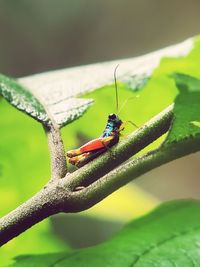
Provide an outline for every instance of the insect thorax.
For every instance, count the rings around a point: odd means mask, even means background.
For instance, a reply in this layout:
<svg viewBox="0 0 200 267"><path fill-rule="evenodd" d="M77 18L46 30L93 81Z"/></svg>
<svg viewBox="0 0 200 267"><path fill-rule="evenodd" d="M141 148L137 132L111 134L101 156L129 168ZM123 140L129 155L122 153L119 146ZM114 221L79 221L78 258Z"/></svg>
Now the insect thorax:
<svg viewBox="0 0 200 267"><path fill-rule="evenodd" d="M119 135L119 129L122 123L122 122L116 114L110 114L108 117L108 119L106 127L102 135L102 137L107 137L113 135Z"/></svg>

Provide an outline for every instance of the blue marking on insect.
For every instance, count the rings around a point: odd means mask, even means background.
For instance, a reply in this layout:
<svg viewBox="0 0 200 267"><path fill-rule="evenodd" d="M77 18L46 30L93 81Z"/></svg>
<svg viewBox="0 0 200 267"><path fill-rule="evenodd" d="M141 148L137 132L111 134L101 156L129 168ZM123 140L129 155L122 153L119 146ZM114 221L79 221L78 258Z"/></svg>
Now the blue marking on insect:
<svg viewBox="0 0 200 267"><path fill-rule="evenodd" d="M104 131L102 135L100 136L103 138L111 136L118 134L119 134L120 130L119 132L120 127L122 124L122 122L116 114L110 114L108 117L108 121Z"/></svg>

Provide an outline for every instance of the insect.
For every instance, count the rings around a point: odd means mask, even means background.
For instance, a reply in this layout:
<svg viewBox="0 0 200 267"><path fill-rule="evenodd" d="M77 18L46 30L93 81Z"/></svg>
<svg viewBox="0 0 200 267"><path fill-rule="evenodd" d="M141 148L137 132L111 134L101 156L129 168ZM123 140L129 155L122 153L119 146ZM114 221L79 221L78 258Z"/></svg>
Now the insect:
<svg viewBox="0 0 200 267"><path fill-rule="evenodd" d="M114 71L115 90L116 98L116 104L117 114L115 114L114 113L109 115L108 117L106 126L101 136L88 142L82 146L80 148L68 151L66 154L69 159L69 162L74 165L78 167L80 167L84 165L92 159L96 157L100 154L107 150L114 145L119 142L120 132L125 129L124 128L124 124L118 115L118 91L116 79L116 71L118 67L118 64ZM137 127L135 124L134 125Z"/></svg>

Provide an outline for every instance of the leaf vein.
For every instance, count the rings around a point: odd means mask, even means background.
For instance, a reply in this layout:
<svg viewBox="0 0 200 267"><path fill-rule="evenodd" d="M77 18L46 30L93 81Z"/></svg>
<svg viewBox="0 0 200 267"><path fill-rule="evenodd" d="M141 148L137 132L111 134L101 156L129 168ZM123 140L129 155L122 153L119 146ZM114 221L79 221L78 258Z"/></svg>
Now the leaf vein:
<svg viewBox="0 0 200 267"><path fill-rule="evenodd" d="M200 225L193 227L179 233L180 234L175 234L166 239L156 243L157 244L155 244L151 246L147 249L142 252L144 253L141 253L141 254L137 256L136 260L131 264L131 267L137 266L135 265L139 262L142 257L147 255L148 254L152 252L152 250L156 249L157 247L167 243L168 242L177 238L182 237L180 236L186 235L191 232L200 229Z"/></svg>

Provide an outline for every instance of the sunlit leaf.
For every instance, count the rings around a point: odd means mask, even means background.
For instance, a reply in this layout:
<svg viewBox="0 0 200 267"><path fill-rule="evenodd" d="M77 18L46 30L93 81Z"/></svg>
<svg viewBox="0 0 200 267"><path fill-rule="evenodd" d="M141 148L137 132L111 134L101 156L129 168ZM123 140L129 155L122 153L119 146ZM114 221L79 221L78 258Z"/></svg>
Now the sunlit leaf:
<svg viewBox="0 0 200 267"><path fill-rule="evenodd" d="M179 93L175 100L174 113L174 118L173 123L166 140L165 145L167 145L171 143L176 142L182 141L189 138L194 138L195 136L200 134L200 128L195 125L197 123L190 123L192 122L196 122L200 119L200 79L184 74L177 73L172 76L174 78L177 88L179 89Z"/></svg>
<svg viewBox="0 0 200 267"><path fill-rule="evenodd" d="M191 121L191 124L196 125L194 126L200 127L200 121Z"/></svg>
<svg viewBox="0 0 200 267"><path fill-rule="evenodd" d="M16 263L9 266L16 267L28 266L49 267L53 265L59 267L67 266L80 267L101 267L136 266L140 267L169 266L190 266L192 263L194 267L200 265L199 251L200 235L200 203L196 201L180 201L178 202L172 202L162 205L150 214L132 222L125 227L115 236L111 239L99 245L66 253L42 255L35 255L24 256L16 258Z"/></svg>

